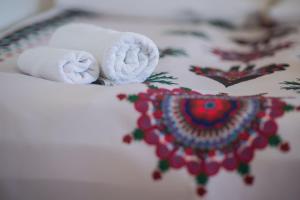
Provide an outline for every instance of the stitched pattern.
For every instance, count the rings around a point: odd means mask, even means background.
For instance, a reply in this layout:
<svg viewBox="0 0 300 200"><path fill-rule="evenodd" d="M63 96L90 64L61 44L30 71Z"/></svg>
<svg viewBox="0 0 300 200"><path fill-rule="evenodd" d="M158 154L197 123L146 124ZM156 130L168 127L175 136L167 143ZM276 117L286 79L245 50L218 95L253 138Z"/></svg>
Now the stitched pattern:
<svg viewBox="0 0 300 200"><path fill-rule="evenodd" d="M247 67L242 70L240 70L240 66L234 66L229 69L231 70L226 71L219 69L209 67L191 66L190 71L191 71L198 75L205 76L209 78L213 79L221 83L226 87L228 87L238 83L250 80L279 71L284 71L290 65L286 64L270 64L259 68L255 68L255 65L251 65L245 66Z"/></svg>
<svg viewBox="0 0 300 200"><path fill-rule="evenodd" d="M89 12L78 10L73 10L69 9L71 10L66 10L61 12L54 16L42 21L34 23L19 29L5 36L0 39L0 63L4 61L4 60L13 56L16 54L19 54L26 49L32 47L36 45L45 43L48 39L56 27L60 26L65 23L72 21L76 18L85 17L92 17L96 14Z"/></svg>
<svg viewBox="0 0 300 200"><path fill-rule="evenodd" d="M254 179L251 170L250 164L254 157L256 150L263 149L269 146L275 147L284 152L289 151L289 145L278 133L278 125L276 120L284 115L287 111L299 110L300 107L295 107L286 103L278 98L264 97L260 95L240 97L233 97L225 95L203 95L191 90L180 88L170 90L159 88L150 88L145 92L129 95L119 93L118 97L121 101L125 99L133 104L135 109L139 114L137 121L137 127L132 133L124 136L123 143L130 143L134 140L143 142L154 147L158 158L158 164L152 175L154 180L159 180L165 172L171 169L176 169L185 168L190 175L194 178L197 185L197 193L201 196L206 193L205 187L211 177L218 174L218 171L222 168L229 171L236 171L243 177L245 184L252 184Z"/></svg>

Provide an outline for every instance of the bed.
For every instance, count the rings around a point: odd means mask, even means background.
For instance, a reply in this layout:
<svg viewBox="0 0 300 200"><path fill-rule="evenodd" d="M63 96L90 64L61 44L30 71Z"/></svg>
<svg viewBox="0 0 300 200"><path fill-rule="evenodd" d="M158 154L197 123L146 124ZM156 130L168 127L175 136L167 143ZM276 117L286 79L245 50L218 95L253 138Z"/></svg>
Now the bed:
<svg viewBox="0 0 300 200"><path fill-rule="evenodd" d="M299 134L300 126L300 72L299 23L287 23L253 29L237 27L229 22L220 20L205 21L189 20L157 20L101 14L85 10L73 9L55 9L24 21L2 33L0 39L0 200L69 199L75 200L160 199L164 200L229 199L299 199L300 191L300 138ZM64 24L72 21L89 23L124 31L139 32L153 39L160 49L160 61L155 71L144 83L119 86L107 86L96 83L88 85L75 85L53 82L21 74L17 69L16 62L18 55L28 48L46 44L54 30Z"/></svg>

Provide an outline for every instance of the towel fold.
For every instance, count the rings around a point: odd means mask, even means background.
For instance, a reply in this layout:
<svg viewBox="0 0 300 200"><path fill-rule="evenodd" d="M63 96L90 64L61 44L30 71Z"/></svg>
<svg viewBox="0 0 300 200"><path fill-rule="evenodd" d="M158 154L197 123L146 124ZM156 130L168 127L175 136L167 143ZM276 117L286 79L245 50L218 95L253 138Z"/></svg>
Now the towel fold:
<svg viewBox="0 0 300 200"><path fill-rule="evenodd" d="M84 50L92 53L100 64L100 73L103 78L109 80L115 84L120 84L142 82L148 78L154 70L158 62L159 56L159 52L157 47L152 40L140 34L128 32L119 32L102 28L100 27L88 24L70 24L61 27L57 30L55 32L50 40L49 45L54 47L70 49Z"/></svg>
<svg viewBox="0 0 300 200"><path fill-rule="evenodd" d="M87 84L95 81L99 76L99 67L96 60L90 53L83 51L61 49L49 47L38 47L36 48L30 49L24 52L19 56L18 63L18 67L23 73L53 81L65 82L75 84Z"/></svg>

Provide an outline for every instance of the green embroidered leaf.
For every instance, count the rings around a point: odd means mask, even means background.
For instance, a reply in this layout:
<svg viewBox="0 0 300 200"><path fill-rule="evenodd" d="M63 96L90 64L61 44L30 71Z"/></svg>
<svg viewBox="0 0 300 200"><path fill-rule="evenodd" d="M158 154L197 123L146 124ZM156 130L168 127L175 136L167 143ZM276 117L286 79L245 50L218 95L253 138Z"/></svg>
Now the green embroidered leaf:
<svg viewBox="0 0 300 200"><path fill-rule="evenodd" d="M282 85L281 89L289 90L293 90L298 93L300 93L300 78L299 78L295 81L286 81L279 83Z"/></svg>
<svg viewBox="0 0 300 200"><path fill-rule="evenodd" d="M158 89L158 87L154 85L148 85L148 88L154 89Z"/></svg>
<svg viewBox="0 0 300 200"><path fill-rule="evenodd" d="M205 185L208 181L208 176L206 174L202 173L200 174L196 177L196 179L197 183L201 185Z"/></svg>
<svg viewBox="0 0 300 200"><path fill-rule="evenodd" d="M184 49L172 48L168 48L164 49L159 49L160 57L161 58L165 57L166 56L188 56L188 55Z"/></svg>
<svg viewBox="0 0 300 200"><path fill-rule="evenodd" d="M208 36L204 33L200 31L196 31L184 30L173 30L165 32L168 34L175 35L187 36L191 36L199 38L208 39Z"/></svg>
<svg viewBox="0 0 300 200"><path fill-rule="evenodd" d="M142 140L144 137L144 132L140 129L136 129L133 133L134 139L137 140Z"/></svg>
<svg viewBox="0 0 300 200"><path fill-rule="evenodd" d="M168 170L170 166L169 167L169 163L168 160L160 160L158 166L161 171L164 172Z"/></svg>
<svg viewBox="0 0 300 200"><path fill-rule="evenodd" d="M211 25L225 29L232 30L236 29L235 24L234 26L231 22L220 19L212 19L214 20L210 20L207 22Z"/></svg>
<svg viewBox="0 0 300 200"><path fill-rule="evenodd" d="M186 91L192 91L192 89L185 87L179 87L182 89Z"/></svg>
<svg viewBox="0 0 300 200"><path fill-rule="evenodd" d="M294 106L290 105L288 105L288 104L284 106L284 110L288 112L292 111L296 108Z"/></svg>
<svg viewBox="0 0 300 200"><path fill-rule="evenodd" d="M272 146L276 146L280 144L281 140L279 136L278 135L274 135L270 137L269 140L269 144Z"/></svg>
<svg viewBox="0 0 300 200"><path fill-rule="evenodd" d="M138 100L138 96L136 95L128 95L128 98L127 99L131 102L133 103Z"/></svg>
<svg viewBox="0 0 300 200"><path fill-rule="evenodd" d="M167 72L160 72L158 73L153 73L151 76L146 79L145 83L159 83L169 85L174 85L178 83L172 82L177 79L177 78L167 74L169 73Z"/></svg>
<svg viewBox="0 0 300 200"><path fill-rule="evenodd" d="M248 174L250 170L250 166L248 164L244 163L240 163L238 167L238 172L242 175Z"/></svg>

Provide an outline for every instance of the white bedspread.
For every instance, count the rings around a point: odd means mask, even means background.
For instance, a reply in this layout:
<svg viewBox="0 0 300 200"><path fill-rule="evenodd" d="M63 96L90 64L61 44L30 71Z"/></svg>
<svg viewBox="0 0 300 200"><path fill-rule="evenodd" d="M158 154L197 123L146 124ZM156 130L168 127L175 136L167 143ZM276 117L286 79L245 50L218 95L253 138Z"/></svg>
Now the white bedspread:
<svg viewBox="0 0 300 200"><path fill-rule="evenodd" d="M178 200L201 199L196 193L196 185L194 179L185 168L169 170L160 181L153 181L151 174L157 165L158 160L153 147L141 142L133 142L129 145L122 142L124 135L131 133L135 128L140 115L131 103L126 100L120 101L116 96L120 94L131 95L146 91L149 84L162 88L188 87L203 94L213 94L226 93L231 96L258 95L284 97L283 101L295 106L300 106L299 90L282 90L285 81L296 81L300 76L300 63L299 32L294 32L282 38L276 39L273 45L291 40L294 45L290 48L276 51L273 56L267 56L253 61L257 68L263 67L273 63L289 65L265 75L260 74L257 78L237 83L228 82L229 86L225 87L223 83L208 77L198 75L191 71L191 66L203 66L228 71L232 66L240 65L243 70L247 65L239 61L227 61L212 53L212 49L235 49L240 52L248 51L247 47L236 44L231 39L235 37L257 38L262 32L258 31L229 30L207 24L180 24L162 21L158 22L103 17L78 17L77 22L87 22L123 31L139 32L154 40L161 50L161 58L155 73L167 72L164 76L174 77L158 79L154 77L145 84L131 84L122 86L84 85L71 85L49 81L24 75L17 71L16 58L23 49L47 43L49 37L56 27L43 25L36 31L36 35L31 35L20 40L18 44L9 45L1 40L0 91L0 200L33 200L37 199L78 200L115 200L119 199L142 200ZM284 140L289 142L290 152L282 153L279 149L268 147L261 151L255 151L255 157L251 163L251 174L256 177L252 186L247 186L237 172L228 172L222 169L210 179L206 187L207 193L203 198L211 200L224 199L240 200L267 199L279 200L284 199L298 199L299 195L300 176L298 172L300 165L300 112L292 111L277 119L278 133ZM58 13L54 12L40 18L42 21ZM180 49L179 53L168 53L167 49ZM32 20L37 21L39 16ZM171 82L178 84L172 86Z"/></svg>

